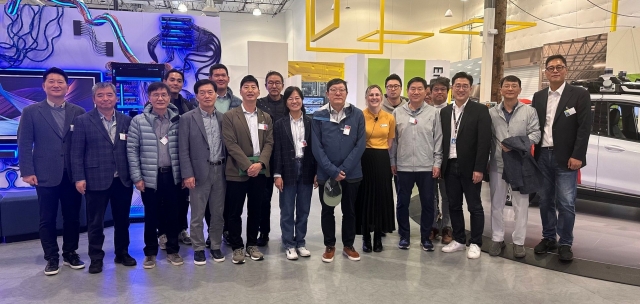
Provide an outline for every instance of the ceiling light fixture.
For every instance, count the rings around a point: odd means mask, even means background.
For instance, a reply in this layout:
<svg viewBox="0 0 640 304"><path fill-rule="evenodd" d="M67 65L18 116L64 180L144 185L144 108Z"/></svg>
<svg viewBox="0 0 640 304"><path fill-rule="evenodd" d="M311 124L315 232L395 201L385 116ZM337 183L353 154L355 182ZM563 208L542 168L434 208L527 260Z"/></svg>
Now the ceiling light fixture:
<svg viewBox="0 0 640 304"><path fill-rule="evenodd" d="M182 2L178 5L177 10L180 12L184 13L188 11L188 9L185 3L183 2Z"/></svg>
<svg viewBox="0 0 640 304"><path fill-rule="evenodd" d="M260 16L262 13L259 7L256 7L253 11L253 15L256 16Z"/></svg>
<svg viewBox="0 0 640 304"><path fill-rule="evenodd" d="M453 14L451 9L449 9L445 12L444 16L447 17L453 17Z"/></svg>

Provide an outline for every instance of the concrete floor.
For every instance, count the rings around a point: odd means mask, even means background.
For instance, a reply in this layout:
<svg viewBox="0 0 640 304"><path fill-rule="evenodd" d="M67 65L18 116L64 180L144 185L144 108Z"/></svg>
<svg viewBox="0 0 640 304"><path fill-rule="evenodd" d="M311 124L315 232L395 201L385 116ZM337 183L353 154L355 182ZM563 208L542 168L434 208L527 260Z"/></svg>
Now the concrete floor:
<svg viewBox="0 0 640 304"><path fill-rule="evenodd" d="M105 249L106 253L104 273L96 275L89 275L86 270L73 270L65 266L57 276L45 277L43 271L45 265L39 240L0 245L0 303L171 303L249 302L280 303L286 301L309 303L343 302L410 303L422 302L441 303L636 303L640 295L640 288L571 275L527 265L501 258L493 258L484 253L478 260L468 260L463 252L444 254L439 249L443 246L438 244L436 251L427 253L419 249L419 226L412 221L413 247L407 251L397 249L398 236L394 234L383 239L385 250L381 253L362 254L362 261L352 262L342 256L340 246L333 264L323 263L320 259L323 249L319 201L314 193L306 245L312 252L311 258L287 261L279 239L279 212L277 206L277 193L274 192L271 241L264 251L266 260L257 262L249 260L242 266L230 263L231 249L222 247L228 259L222 263L208 262L207 266L195 266L192 262L192 249L185 246L181 247L181 253L185 259L184 266L173 266L166 262L165 253L160 253L158 267L149 271L142 268L143 224L132 224L130 253L139 263L138 267L130 268L113 265L113 229L106 229ZM79 254L88 263L86 234L82 234ZM534 222L528 234L537 234ZM538 216L532 207L529 218ZM355 248L360 250L361 242L358 237ZM576 234L576 243L583 242ZM527 244L535 239L527 237Z"/></svg>

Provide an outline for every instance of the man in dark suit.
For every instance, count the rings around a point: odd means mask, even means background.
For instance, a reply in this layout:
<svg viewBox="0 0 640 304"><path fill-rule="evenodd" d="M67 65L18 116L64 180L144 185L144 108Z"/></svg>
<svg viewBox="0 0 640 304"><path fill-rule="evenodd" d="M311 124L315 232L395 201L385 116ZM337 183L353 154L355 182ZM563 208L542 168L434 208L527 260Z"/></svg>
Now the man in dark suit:
<svg viewBox="0 0 640 304"><path fill-rule="evenodd" d="M257 107L270 115L274 124L283 117L285 117L286 103L281 93L283 89L284 80L282 75L276 71L271 71L267 73L265 80L265 85L268 95L257 100ZM259 228L260 234L258 238L258 246L267 246L269 239L271 211L271 201L274 187L273 166L272 167L271 177L267 178L264 195L262 200L261 215ZM273 153L270 162L274 164L274 157L275 153ZM274 146L276 145L274 135Z"/></svg>
<svg viewBox="0 0 640 304"><path fill-rule="evenodd" d="M224 114L222 129L224 143L228 151L229 158L226 163L225 173L227 184L225 210L229 235L228 240L233 250L233 264L241 264L245 262L245 255L255 261L263 260L264 256L258 249L257 244L260 216L260 210L266 179L270 174L269 163L273 147L273 125L270 115L257 108L256 101L260 93L257 79L251 75L247 75L241 81L241 95L243 99L240 107L233 108ZM246 253L244 253L244 246L242 238L242 216L245 199L247 200Z"/></svg>
<svg viewBox="0 0 640 304"><path fill-rule="evenodd" d="M184 74L182 71L175 69L171 69L165 74L163 82L169 86L171 97L171 103L177 107L179 115L182 115L196 108L196 104L184 98L181 94L184 84ZM191 245L192 241L187 231L188 227L189 227L187 218L189 207L189 189L183 187L178 194L179 208L181 223L181 231L178 237L179 241L187 245ZM159 231L159 242L161 249L166 249L166 245L167 239L164 231Z"/></svg>
<svg viewBox="0 0 640 304"><path fill-rule="evenodd" d="M535 147L535 157L544 176L543 189L540 193L540 211L543 228L543 240L533 249L536 254L546 253L557 248L560 261L570 261L574 258L571 248L573 240L573 229L575 221L575 203L577 192L577 178L578 170L586 165L586 155L591 128L591 101L588 91L565 83L567 72L566 59L560 55L547 57L545 75L549 81L550 85L548 89L544 89L534 94L532 105L536 110L540 121L540 127L542 139ZM555 241L559 235L559 242Z"/></svg>
<svg viewBox="0 0 640 304"><path fill-rule="evenodd" d="M207 78L196 82L194 86L194 91L199 104L197 108L182 115L179 131L179 153L183 183L190 193L191 217L191 231L194 253L194 265L206 265L205 246L205 240L203 230L203 220L207 206L211 213L211 219L209 223L209 235L212 236L211 254L215 262L223 262L225 258L220 249L224 220L223 216L224 208L226 184L224 172L226 153L222 139L222 126L223 114L215 109L217 85Z"/></svg>
<svg viewBox="0 0 640 304"><path fill-rule="evenodd" d="M469 100L470 91L473 80L472 76L464 72L459 72L454 75L452 79L453 96L454 102L441 110L441 115L443 134L443 165L447 195L449 200L450 215L454 240L443 248L442 252L452 252L465 250L466 244L466 237L464 217L462 207L464 194L471 220L471 239L467 257L471 259L479 258L484 226L484 213L480 195L483 176L486 169L489 156L491 141L491 118L487 107Z"/></svg>
<svg viewBox="0 0 640 304"><path fill-rule="evenodd" d="M127 266L136 266L136 261L128 254L129 238L129 215L133 190L129 172L127 156L126 137L132 118L115 110L117 98L114 84L102 82L93 86L93 98L96 108L76 118L74 122L74 130L72 138L71 159L73 177L77 191L85 195L87 212L88 233L89 247L88 251L91 262L88 273L98 273L102 272L105 253L102 249L104 241L104 217L107 206L110 202L114 223L115 262Z"/></svg>
<svg viewBox="0 0 640 304"><path fill-rule="evenodd" d="M53 67L44 72L43 81L43 88L47 96L47 100L25 107L23 110L18 130L18 145L20 169L23 181L35 187L38 197L40 212L40 218L39 233L47 265L45 269L45 275L56 275L59 271L59 248L57 242L56 220L59 201L62 208L63 222L63 263L74 269L80 269L85 268L77 253L79 237L79 216L82 196L76 191L71 179L70 149L74 118L86 112L78 106L65 101L65 96L68 90L68 77L63 70Z"/></svg>

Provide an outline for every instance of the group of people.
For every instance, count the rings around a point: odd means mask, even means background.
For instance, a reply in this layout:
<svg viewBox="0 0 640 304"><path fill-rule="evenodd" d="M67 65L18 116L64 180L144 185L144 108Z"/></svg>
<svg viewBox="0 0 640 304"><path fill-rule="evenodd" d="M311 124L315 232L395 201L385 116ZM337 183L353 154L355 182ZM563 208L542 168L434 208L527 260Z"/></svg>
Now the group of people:
<svg viewBox="0 0 640 304"><path fill-rule="evenodd" d="M24 108L18 132L19 158L23 181L36 187L40 208L40 237L46 262L45 275L59 273L59 250L56 238L56 217L59 200L64 220L62 263L76 270L86 267L78 254L79 217L82 194L86 201L90 264L89 273L100 273L103 267L104 215L110 201L114 223L115 263L134 267L138 262L129 255L129 212L133 187L140 191L145 210L143 268L154 268L159 249L166 249L168 263L181 266L185 261L179 253L179 242L192 245L194 265L206 265L206 247L215 263L226 260L220 244L225 241L232 250L232 263L243 264L246 257L256 261L264 259L259 247L269 244L271 200L274 186L279 193L281 239L288 260L311 256L305 242L313 188L317 188L321 205L321 224L325 248L321 261L332 262L336 251L335 209L339 203L342 213L341 235L344 255L350 260L361 260L354 246L356 235L362 235L362 252L382 252L382 237L398 228L400 250L411 248L409 206L414 186L418 188L420 203L420 248L431 252L438 237L446 253L467 250L467 258L479 258L485 218L480 194L483 177L490 175L492 244L489 253L497 256L505 246L503 217L507 188L511 187L516 223L513 239L515 257L523 257L529 193L539 192L544 239L533 250L539 254L557 249L561 260L571 260L572 231L575 215L577 170L586 164L585 157L590 128L590 94L565 83L566 60L560 55L548 57L545 72L551 86L535 94L532 108L517 101L522 82L515 76L504 77L500 84L503 101L493 109L469 100L473 77L463 72L427 81L420 77L411 78L406 87L408 98L402 97L402 79L393 73L385 81L386 95L378 84L366 89L366 108L362 110L347 101L347 82L337 78L326 83L328 103L310 115L305 115L303 92L297 87L285 87L281 73L269 71L264 82L268 95L260 99L260 84L252 74L241 79L239 99L229 88L229 72L223 64L211 65L208 78L194 83L195 103L181 96L185 75L175 68L166 73L164 81L152 83L147 88L148 103L142 113L132 118L116 111L116 90L112 83L96 83L92 91L95 108L88 112L65 101L69 81L63 69L51 68L44 73L43 87L48 99ZM463 196L470 214L471 236L468 247L463 210ZM242 217L246 200L246 240L242 236ZM453 103L446 104L450 89ZM339 202L328 201L338 193ZM209 232L206 239L203 218ZM190 223L186 216L191 207ZM535 158L530 153L534 144Z"/></svg>

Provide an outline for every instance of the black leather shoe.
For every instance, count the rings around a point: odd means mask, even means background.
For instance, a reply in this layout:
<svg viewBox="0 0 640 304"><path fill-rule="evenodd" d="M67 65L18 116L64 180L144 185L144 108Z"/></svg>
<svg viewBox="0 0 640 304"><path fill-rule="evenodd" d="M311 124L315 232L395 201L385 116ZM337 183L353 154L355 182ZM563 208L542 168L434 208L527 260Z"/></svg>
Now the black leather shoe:
<svg viewBox="0 0 640 304"><path fill-rule="evenodd" d="M115 260L113 261L117 264L121 264L128 267L136 266L137 264L136 260L133 258L127 253L127 254L116 256Z"/></svg>
<svg viewBox="0 0 640 304"><path fill-rule="evenodd" d="M101 273L103 269L103 260L101 259L97 259L95 260L91 260L91 263L89 267L89 271L88 271L90 274L94 274Z"/></svg>
<svg viewBox="0 0 640 304"><path fill-rule="evenodd" d="M375 237L374 235L373 250L375 252L379 252L383 251L383 247L381 239L381 237Z"/></svg>
<svg viewBox="0 0 640 304"><path fill-rule="evenodd" d="M85 267L85 263L81 260L80 259L78 254L74 251L70 252L66 252L62 254L63 258L63 265L68 266L73 269L78 270L78 269L82 269Z"/></svg>
<svg viewBox="0 0 640 304"><path fill-rule="evenodd" d="M560 245L559 249L558 250L559 260L565 262L569 262L573 260L573 255L572 251L571 246L567 245Z"/></svg>
<svg viewBox="0 0 640 304"><path fill-rule="evenodd" d="M363 252L368 253L372 252L372 244L370 236L369 238L363 238L363 242L362 249Z"/></svg>
<svg viewBox="0 0 640 304"><path fill-rule="evenodd" d="M534 247L534 253L537 254L541 254L549 252L554 250L557 249L557 242L556 240L542 239L540 243Z"/></svg>
<svg viewBox="0 0 640 304"><path fill-rule="evenodd" d="M209 237L207 237L205 244L206 248L210 248L211 246L211 242Z"/></svg>
<svg viewBox="0 0 640 304"><path fill-rule="evenodd" d="M52 258L47 261L47 264L44 271L44 274L48 276L55 275L59 273L59 259L57 258Z"/></svg>
<svg viewBox="0 0 640 304"><path fill-rule="evenodd" d="M260 235L258 238L257 242L257 246L262 247L266 246L268 244L269 238L268 234L264 234L260 233Z"/></svg>

